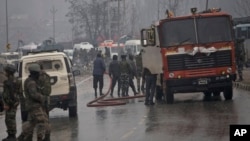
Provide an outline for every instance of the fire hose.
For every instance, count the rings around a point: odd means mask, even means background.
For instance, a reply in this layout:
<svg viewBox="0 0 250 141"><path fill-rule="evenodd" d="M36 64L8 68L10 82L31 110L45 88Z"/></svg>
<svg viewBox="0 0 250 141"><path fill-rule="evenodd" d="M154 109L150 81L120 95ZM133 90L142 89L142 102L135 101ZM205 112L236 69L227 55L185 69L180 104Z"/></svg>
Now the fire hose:
<svg viewBox="0 0 250 141"><path fill-rule="evenodd" d="M127 103L123 101L122 100L128 99L141 98L146 96L142 95L128 96L125 97L113 98L111 98L105 99L105 98L110 92L112 85L112 79L106 72L105 75L108 75L110 80L110 84L107 92L103 95L87 103L87 107L96 107L111 106L115 106L124 105Z"/></svg>

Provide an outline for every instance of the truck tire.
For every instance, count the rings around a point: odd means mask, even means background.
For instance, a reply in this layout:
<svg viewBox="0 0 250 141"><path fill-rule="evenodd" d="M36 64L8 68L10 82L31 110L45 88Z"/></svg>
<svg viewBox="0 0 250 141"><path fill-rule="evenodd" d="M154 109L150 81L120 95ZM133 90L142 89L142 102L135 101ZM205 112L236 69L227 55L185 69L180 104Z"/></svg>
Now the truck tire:
<svg viewBox="0 0 250 141"><path fill-rule="evenodd" d="M204 94L204 101L210 101L211 100L212 92L207 91L203 92Z"/></svg>
<svg viewBox="0 0 250 141"><path fill-rule="evenodd" d="M21 116L22 122L23 122L27 121L28 117L28 112L26 111L21 111Z"/></svg>
<svg viewBox="0 0 250 141"><path fill-rule="evenodd" d="M166 98L167 104L173 104L174 100L174 94L175 93L171 92L171 89L167 87L166 90L167 88L166 93Z"/></svg>
<svg viewBox="0 0 250 141"><path fill-rule="evenodd" d="M69 117L76 117L77 115L77 106L69 106L68 110L69 114Z"/></svg>
<svg viewBox="0 0 250 141"><path fill-rule="evenodd" d="M231 86L227 87L226 86L223 92L225 100L232 100L233 94L233 87Z"/></svg>
<svg viewBox="0 0 250 141"><path fill-rule="evenodd" d="M214 91L213 94L213 96L220 96L220 91Z"/></svg>

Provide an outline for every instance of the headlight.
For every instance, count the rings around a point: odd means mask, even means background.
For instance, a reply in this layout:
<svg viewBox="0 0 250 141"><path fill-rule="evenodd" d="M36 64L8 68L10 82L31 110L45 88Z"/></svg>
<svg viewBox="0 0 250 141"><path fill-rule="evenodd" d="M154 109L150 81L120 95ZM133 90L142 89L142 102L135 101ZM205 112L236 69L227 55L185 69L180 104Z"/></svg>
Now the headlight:
<svg viewBox="0 0 250 141"><path fill-rule="evenodd" d="M227 68L227 73L231 73L232 72L232 68Z"/></svg>
<svg viewBox="0 0 250 141"><path fill-rule="evenodd" d="M169 73L169 78L173 78L174 77L174 73Z"/></svg>

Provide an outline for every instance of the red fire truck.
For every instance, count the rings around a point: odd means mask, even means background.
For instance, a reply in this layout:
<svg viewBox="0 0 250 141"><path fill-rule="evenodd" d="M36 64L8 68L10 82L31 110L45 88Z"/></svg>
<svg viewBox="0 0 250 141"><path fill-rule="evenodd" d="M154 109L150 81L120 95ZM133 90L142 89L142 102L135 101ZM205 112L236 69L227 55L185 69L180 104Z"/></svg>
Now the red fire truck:
<svg viewBox="0 0 250 141"><path fill-rule="evenodd" d="M233 28L231 15L220 11L220 9L211 9L201 12L196 12L196 8L191 9L191 14L187 16L175 17L170 16L167 18L161 20L154 24L149 28L141 30L141 43L143 47L143 67L148 69L153 74L161 74L163 82L162 84L163 88L164 98L168 104L174 103L174 94L179 93L203 92L206 98L211 98L211 96L218 96L223 93L225 100L231 100L233 96L233 82L236 78L235 48Z"/></svg>

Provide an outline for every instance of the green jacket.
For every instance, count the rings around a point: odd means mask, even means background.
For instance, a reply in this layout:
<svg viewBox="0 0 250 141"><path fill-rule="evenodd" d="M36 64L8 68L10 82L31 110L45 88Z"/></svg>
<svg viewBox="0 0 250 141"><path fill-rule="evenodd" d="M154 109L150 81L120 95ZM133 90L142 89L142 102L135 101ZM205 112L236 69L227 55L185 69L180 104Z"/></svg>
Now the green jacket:
<svg viewBox="0 0 250 141"><path fill-rule="evenodd" d="M16 105L17 107L17 103L19 102L18 96L18 92L20 86L21 87L17 80L17 79L12 76L8 77L8 79L4 81L3 92L3 100L5 104L9 106L13 106Z"/></svg>

